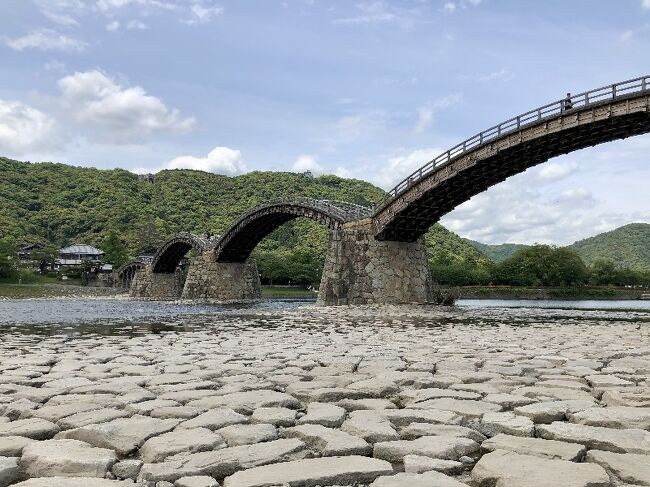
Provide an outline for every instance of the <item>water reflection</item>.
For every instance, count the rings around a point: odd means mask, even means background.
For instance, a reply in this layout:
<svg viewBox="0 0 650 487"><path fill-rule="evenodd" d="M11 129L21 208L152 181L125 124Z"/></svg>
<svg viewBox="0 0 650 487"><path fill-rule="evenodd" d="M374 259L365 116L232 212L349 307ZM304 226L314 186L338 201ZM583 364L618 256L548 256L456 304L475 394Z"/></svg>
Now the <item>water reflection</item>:
<svg viewBox="0 0 650 487"><path fill-rule="evenodd" d="M375 330L380 336L387 328L405 331L419 329L425 334L427 329L450 330L457 326L481 328L492 328L507 325L545 328L564 325L639 324L650 330L650 303L630 301L609 302L605 301L569 302L461 300L458 307L418 306L397 307L390 313L364 312L364 308L320 308L297 315L301 308L313 302L307 301L268 300L253 304L216 305L133 301L122 299L35 299L31 300L0 300L0 335L9 334L51 336L64 337L160 335L209 331L217 333L248 328L282 330L298 327L303 328L305 333L319 333L326 329L335 334L349 329L350 324Z"/></svg>

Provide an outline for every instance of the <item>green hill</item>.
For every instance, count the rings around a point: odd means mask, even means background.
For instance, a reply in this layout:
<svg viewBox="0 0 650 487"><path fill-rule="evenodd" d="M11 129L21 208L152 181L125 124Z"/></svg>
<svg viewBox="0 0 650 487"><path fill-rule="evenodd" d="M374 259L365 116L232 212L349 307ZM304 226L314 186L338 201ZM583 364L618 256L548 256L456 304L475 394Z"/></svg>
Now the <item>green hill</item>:
<svg viewBox="0 0 650 487"><path fill-rule="evenodd" d="M321 199L341 200L369 206L383 194L382 190L366 182L330 176L312 177L308 174L276 172L253 172L235 177L190 170L168 170L156 174L152 180L120 169L103 170L50 163L29 163L0 158L0 238L10 239L14 244L41 242L59 247L81 242L101 247L110 231L118 234L132 256L151 244L157 244L179 231L220 234L243 212L263 202L282 197L305 196ZM311 221L299 219L278 229L258 246L256 253L262 274L277 280L311 281L322 266L327 239L327 229ZM436 224L429 233L427 239L431 260L474 261L483 258L476 250L456 235Z"/></svg>
<svg viewBox="0 0 650 487"><path fill-rule="evenodd" d="M467 239L463 239L482 254L495 262L500 263L513 255L518 251L529 247L528 245L520 244L507 243L495 245L493 244L486 244Z"/></svg>
<svg viewBox="0 0 650 487"><path fill-rule="evenodd" d="M612 231L600 234L574 243L569 248L575 251L588 265L599 259L611 260L621 267L636 270L650 270L650 224L642 223L636 223L623 226Z"/></svg>

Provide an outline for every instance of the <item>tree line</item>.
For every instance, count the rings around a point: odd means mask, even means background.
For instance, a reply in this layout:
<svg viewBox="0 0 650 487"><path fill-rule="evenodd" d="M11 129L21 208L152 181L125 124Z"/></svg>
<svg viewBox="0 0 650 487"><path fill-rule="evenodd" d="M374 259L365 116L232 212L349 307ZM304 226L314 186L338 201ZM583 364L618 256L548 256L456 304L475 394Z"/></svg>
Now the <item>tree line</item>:
<svg viewBox="0 0 650 487"><path fill-rule="evenodd" d="M596 259L588 267L576 252L570 249L544 245L534 245L515 252L512 256L499 263L491 261L469 262L454 262L443 259L432 261L430 265L434 280L440 284L455 286L484 285L501 285L531 287L552 287L592 285L597 286L650 286L650 271L639 271L617 266L613 261L605 259Z"/></svg>

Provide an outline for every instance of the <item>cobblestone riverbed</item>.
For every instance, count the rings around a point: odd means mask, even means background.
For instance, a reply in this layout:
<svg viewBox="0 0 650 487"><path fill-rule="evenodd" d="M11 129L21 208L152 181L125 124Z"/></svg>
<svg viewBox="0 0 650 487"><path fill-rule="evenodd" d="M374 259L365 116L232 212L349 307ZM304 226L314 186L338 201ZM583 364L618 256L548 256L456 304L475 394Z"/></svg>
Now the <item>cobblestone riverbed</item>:
<svg viewBox="0 0 650 487"><path fill-rule="evenodd" d="M650 315L647 311L402 307L307 308L230 310L209 314L93 324L26 329L17 324L0 328L0 487L116 487L134 485L161 487L373 486L442 487L468 486L485 487L553 486L586 487L650 485Z"/></svg>

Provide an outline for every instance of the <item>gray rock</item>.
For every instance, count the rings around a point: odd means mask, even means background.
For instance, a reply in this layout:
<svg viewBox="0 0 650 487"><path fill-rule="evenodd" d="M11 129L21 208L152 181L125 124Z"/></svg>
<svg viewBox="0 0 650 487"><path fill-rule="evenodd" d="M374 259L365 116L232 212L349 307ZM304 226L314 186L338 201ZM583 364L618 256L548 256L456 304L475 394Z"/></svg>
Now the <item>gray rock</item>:
<svg viewBox="0 0 650 487"><path fill-rule="evenodd" d="M286 407L292 409L298 409L302 407L301 403L289 394L268 390L257 390L253 391L239 392L206 398L189 402L187 405L192 407L215 408L219 407L230 408L240 413L248 414L252 414L255 409L262 407Z"/></svg>
<svg viewBox="0 0 650 487"><path fill-rule="evenodd" d="M27 445L37 440L34 440L29 438L17 436L8 436L4 437L0 437L0 457L20 457L22 453L23 448Z"/></svg>
<svg viewBox="0 0 650 487"><path fill-rule="evenodd" d="M467 487L467 484L459 482L457 480L442 473L434 471L419 474L415 473L400 473L390 476L383 476L376 479L369 487L402 487L406 486L411 487Z"/></svg>
<svg viewBox="0 0 650 487"><path fill-rule="evenodd" d="M226 444L220 435L205 428L197 428L195 429L178 429L174 431L155 436L147 440L140 449L140 456L145 463L155 463L163 461L167 457L183 452L194 453L225 448Z"/></svg>
<svg viewBox="0 0 650 487"><path fill-rule="evenodd" d="M59 427L55 424L46 420L38 418L33 418L27 419L18 420L7 423L0 424L0 437L11 436L21 436L37 440L43 440L52 438L59 431Z"/></svg>
<svg viewBox="0 0 650 487"><path fill-rule="evenodd" d="M465 467L464 464L458 461L439 459L418 455L406 455L403 459L405 473L421 473L435 470L447 474L460 474Z"/></svg>
<svg viewBox="0 0 650 487"><path fill-rule="evenodd" d="M355 483L369 483L379 476L389 474L394 471L388 462L365 457L351 455L353 456L308 459L258 467L235 473L224 480L224 487L265 487L273 485L287 484L293 486L335 485L333 484L348 485Z"/></svg>
<svg viewBox="0 0 650 487"><path fill-rule="evenodd" d="M402 429L400 433L402 439L408 440L415 439L424 436L440 436L465 437L473 440L479 443L483 442L487 437L474 429L456 425L445 425L425 423L411 423L410 425Z"/></svg>
<svg viewBox="0 0 650 487"><path fill-rule="evenodd" d="M499 450L505 450L523 454L570 461L578 461L583 458L587 450L584 446L574 443L568 443L559 441L536 438L532 438L499 434L485 441L481 444L481 448L488 452Z"/></svg>
<svg viewBox="0 0 650 487"><path fill-rule="evenodd" d="M31 443L24 448L21 460L21 466L28 477L86 477L103 478L117 460L115 452L108 449L93 447L86 442L70 439L50 440Z"/></svg>
<svg viewBox="0 0 650 487"><path fill-rule="evenodd" d="M412 441L402 440L376 443L374 446L373 456L394 463L402 463L405 455L418 455L441 459L451 460L455 460L464 455L470 455L480 450L479 444L467 438L436 436L425 436Z"/></svg>
<svg viewBox="0 0 650 487"><path fill-rule="evenodd" d="M547 424L556 421L563 421L568 413L575 412L593 407L595 403L593 401L573 400L567 401L545 401L515 408L514 411L516 414L528 417L536 424Z"/></svg>
<svg viewBox="0 0 650 487"><path fill-rule="evenodd" d="M622 430L559 422L555 422L549 425L540 425L536 427L536 435L542 438L582 444L589 449L596 449L621 453L627 453L650 454L650 432L637 429L630 429Z"/></svg>
<svg viewBox="0 0 650 487"><path fill-rule="evenodd" d="M177 480L174 484L175 487L220 487L217 481L211 477L207 476L188 476Z"/></svg>
<svg viewBox="0 0 650 487"><path fill-rule="evenodd" d="M217 433L223 437L229 446L237 446L275 440L278 438L277 430L272 424L244 424L242 425L233 425L217 430Z"/></svg>
<svg viewBox="0 0 650 487"><path fill-rule="evenodd" d="M119 479L136 479L141 468L143 464L142 460L133 459L129 460L125 460L119 461L112 466L111 472Z"/></svg>
<svg viewBox="0 0 650 487"><path fill-rule="evenodd" d="M209 475L219 480L240 470L250 469L259 466L295 459L302 459L308 453L303 442L296 439L282 439L269 442L227 448L215 451L196 453L169 458L161 463L144 464L140 472L139 478L146 481L157 481L161 480L174 481L186 476Z"/></svg>
<svg viewBox="0 0 650 487"><path fill-rule="evenodd" d="M14 485L11 487L134 487L133 482L128 480L122 481L117 481L104 479L84 477L71 478L69 477L51 477L47 478L36 478L27 480Z"/></svg>
<svg viewBox="0 0 650 487"><path fill-rule="evenodd" d="M229 408L218 408L209 411L189 420L185 421L178 425L178 429L183 429L206 428L213 430L216 430L230 425L247 423L249 421L248 417L238 413Z"/></svg>
<svg viewBox="0 0 650 487"><path fill-rule="evenodd" d="M344 420L347 411L341 407L326 403L309 403L307 410L307 414L298 420L296 424L316 424L331 428L335 428L340 427Z"/></svg>
<svg viewBox="0 0 650 487"><path fill-rule="evenodd" d="M590 463L594 463L603 467L608 473L616 478L622 483L626 483L649 486L650 484L650 457L645 455L633 454L621 454L604 451L592 450L587 453L585 461Z"/></svg>
<svg viewBox="0 0 650 487"><path fill-rule="evenodd" d="M137 449L149 438L171 431L178 424L178 420L170 419L164 420L137 415L129 418L121 418L105 423L89 425L62 432L57 435L57 439L65 438L81 440L95 446L113 449L120 455L127 455Z"/></svg>
<svg viewBox="0 0 650 487"><path fill-rule="evenodd" d="M451 424L459 425L463 420L463 417L451 411L431 409L433 410L406 409L398 409L394 410L390 409L376 411L381 417L389 420L395 427L403 427L415 422L416 423Z"/></svg>
<svg viewBox="0 0 650 487"><path fill-rule="evenodd" d="M412 408L435 409L449 411L468 418L479 418L488 412L497 412L502 410L501 406L497 404L473 400L467 400L448 398L440 398L417 403L411 405Z"/></svg>
<svg viewBox="0 0 650 487"><path fill-rule="evenodd" d="M650 429L650 408L619 406L613 406L604 408L592 408L568 415L569 421L580 424L605 427L609 428L626 429L630 428L642 429L646 430Z"/></svg>
<svg viewBox="0 0 650 487"><path fill-rule="evenodd" d="M381 441L388 441L401 439L399 435L388 420L382 417L374 411L370 410L358 410L351 413L349 417L342 425L341 430L363 439L370 443L375 443Z"/></svg>
<svg viewBox="0 0 650 487"><path fill-rule="evenodd" d="M496 412L494 413L485 413L480 422L477 422L471 426L476 429L486 436L491 437L501 433L517 436L532 436L534 431L534 424L529 418L522 416L518 416L511 412Z"/></svg>
<svg viewBox="0 0 650 487"><path fill-rule="evenodd" d="M19 479L21 475L21 471L18 462L18 458L0 456L0 487L6 487L14 483Z"/></svg>
<svg viewBox="0 0 650 487"><path fill-rule="evenodd" d="M367 399L344 399L338 402L337 405L349 411L384 409L397 409L397 407L394 403L387 399L379 398L369 398Z"/></svg>
<svg viewBox="0 0 650 487"><path fill-rule="evenodd" d="M288 438L297 438L301 440L311 447L317 450L324 456L355 455L369 455L373 448L364 440L360 438L343 431L332 429L319 425L301 425L295 427L286 429L282 431L281 436Z"/></svg>
<svg viewBox="0 0 650 487"><path fill-rule="evenodd" d="M252 423L272 424L276 426L287 427L294 426L296 421L296 411L291 409L279 407L263 407L255 410L250 418Z"/></svg>
<svg viewBox="0 0 650 487"><path fill-rule="evenodd" d="M500 449L483 456L472 470L471 476L474 483L477 487L491 487L499 485L511 487L555 487L559 486L566 487L610 487L610 480L604 469L596 465L575 463L567 461L543 458L535 456L521 455Z"/></svg>
<svg viewBox="0 0 650 487"><path fill-rule="evenodd" d="M59 426L64 429L71 429L78 428L92 424L98 424L114 420L120 418L129 417L133 414L124 410L109 408L103 408L74 414L58 421Z"/></svg>

